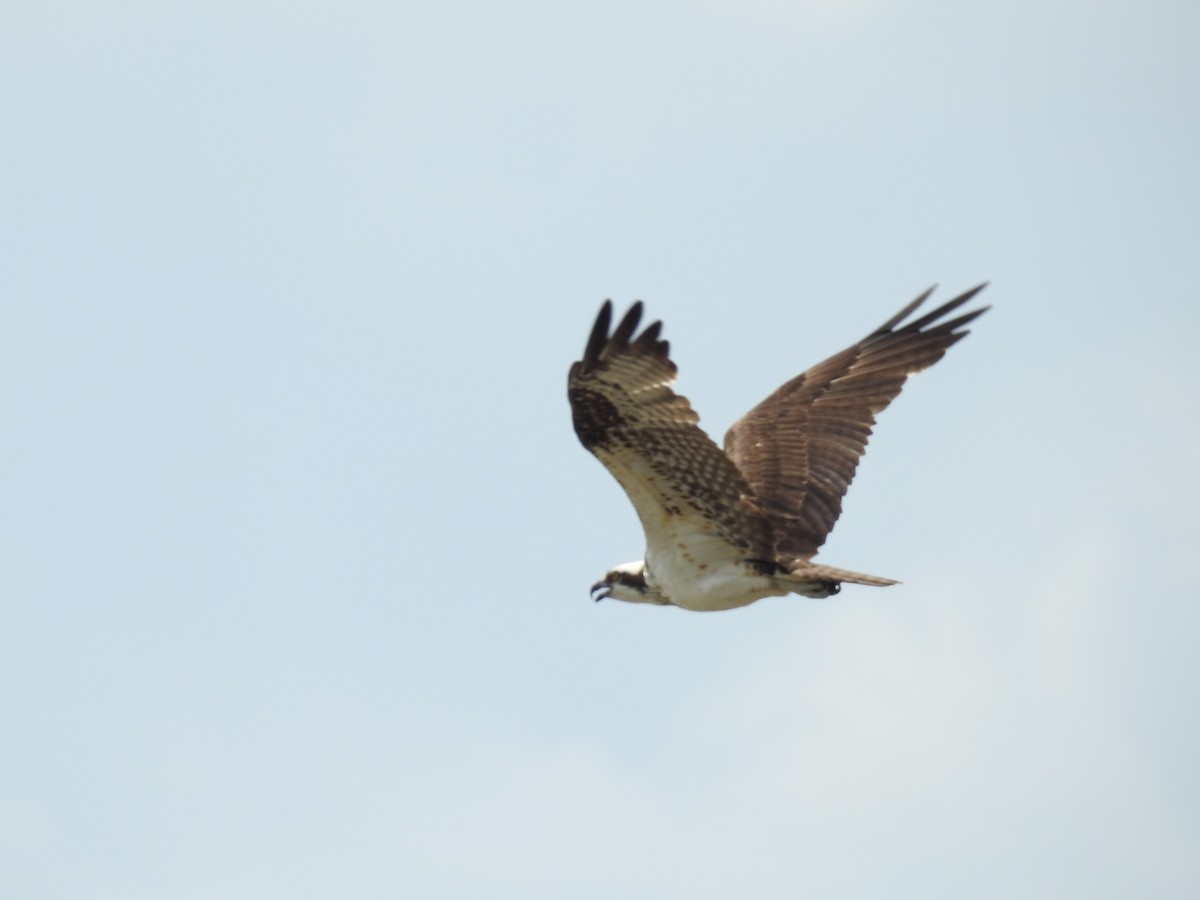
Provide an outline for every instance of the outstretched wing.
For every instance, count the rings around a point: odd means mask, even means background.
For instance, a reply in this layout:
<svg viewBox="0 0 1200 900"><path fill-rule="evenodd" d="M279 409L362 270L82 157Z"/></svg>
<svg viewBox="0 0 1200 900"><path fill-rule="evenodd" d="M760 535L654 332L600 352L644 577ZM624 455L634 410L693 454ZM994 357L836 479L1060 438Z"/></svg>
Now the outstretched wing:
<svg viewBox="0 0 1200 900"><path fill-rule="evenodd" d="M968 291L916 320L901 324L934 290L926 291L870 335L783 385L731 427L725 438L725 451L745 476L761 509L771 522L778 537L775 551L780 562L810 559L824 543L841 512L842 500L853 478L877 416L899 394L908 376L933 365L953 344L969 333L962 327L987 310L987 306L946 321L939 321L974 297L987 283Z"/></svg>
<svg viewBox="0 0 1200 900"><path fill-rule="evenodd" d="M661 322L654 322L634 337L643 311L641 301L633 305L610 335L613 307L607 300L597 316L582 359L570 366L568 392L576 432L582 444L598 458L625 489L642 522L649 552L676 553L692 560L743 557L773 560L774 539L769 523L749 498L752 491L738 468L697 425L698 417L685 398L671 391L677 369L669 357L669 342L660 338Z"/></svg>

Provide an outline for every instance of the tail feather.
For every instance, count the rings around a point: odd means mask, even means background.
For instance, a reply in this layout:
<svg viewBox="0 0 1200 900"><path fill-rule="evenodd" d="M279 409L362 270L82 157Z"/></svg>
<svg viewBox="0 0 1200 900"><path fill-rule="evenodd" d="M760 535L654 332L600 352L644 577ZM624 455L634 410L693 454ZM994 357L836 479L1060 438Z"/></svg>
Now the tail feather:
<svg viewBox="0 0 1200 900"><path fill-rule="evenodd" d="M806 580L812 578L877 586L888 586L900 583L896 580L819 564L806 564L791 571L790 577L798 577Z"/></svg>
<svg viewBox="0 0 1200 900"><path fill-rule="evenodd" d="M806 596L819 598L836 594L840 589L840 584L844 582L874 586L888 586L900 583L896 580L819 564L801 563L793 568L788 574L777 574L774 579L785 589L789 587L795 592Z"/></svg>

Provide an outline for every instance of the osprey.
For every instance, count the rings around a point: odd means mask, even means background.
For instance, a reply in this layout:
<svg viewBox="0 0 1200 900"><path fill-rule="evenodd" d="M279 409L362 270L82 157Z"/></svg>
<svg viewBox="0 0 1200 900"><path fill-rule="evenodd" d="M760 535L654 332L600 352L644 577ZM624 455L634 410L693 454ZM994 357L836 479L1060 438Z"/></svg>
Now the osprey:
<svg viewBox="0 0 1200 900"><path fill-rule="evenodd" d="M728 429L722 450L702 431L689 401L671 390L677 371L658 320L636 334L644 308L636 301L610 334L614 306L606 300L597 316L582 358L570 367L567 389L577 436L624 487L640 519L646 538L645 560L613 567L592 589L593 596L706 611L739 608L764 597L795 593L818 599L838 593L843 582L887 587L897 581L811 562L834 526L877 416L899 394L908 376L931 366L969 332L964 327L989 307L945 319L984 288L985 282L915 320L902 324L932 293L932 287L865 338L781 386Z"/></svg>

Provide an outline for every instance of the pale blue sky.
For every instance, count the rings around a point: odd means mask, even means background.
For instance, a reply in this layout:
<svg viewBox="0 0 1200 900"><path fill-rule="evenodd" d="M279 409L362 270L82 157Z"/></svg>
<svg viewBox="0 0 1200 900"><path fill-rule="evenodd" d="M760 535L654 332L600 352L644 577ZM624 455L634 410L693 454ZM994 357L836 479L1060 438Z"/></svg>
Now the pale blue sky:
<svg viewBox="0 0 1200 900"><path fill-rule="evenodd" d="M904 2L896 0L586 3L7 2L0 14L0 673L0 897L21 900L259 898L1195 897L1200 890L1199 594L1192 544L1200 534L1197 250L1200 246L1200 8L1187 2ZM621 490L575 442L563 388L601 301L643 299L672 342L685 392L714 436L780 382L867 332L935 280L942 298L988 278L991 313L884 416L823 561L904 580L888 591L851 587L829 602L782 597L719 615L589 601L587 587L613 563L641 557L641 533Z"/></svg>

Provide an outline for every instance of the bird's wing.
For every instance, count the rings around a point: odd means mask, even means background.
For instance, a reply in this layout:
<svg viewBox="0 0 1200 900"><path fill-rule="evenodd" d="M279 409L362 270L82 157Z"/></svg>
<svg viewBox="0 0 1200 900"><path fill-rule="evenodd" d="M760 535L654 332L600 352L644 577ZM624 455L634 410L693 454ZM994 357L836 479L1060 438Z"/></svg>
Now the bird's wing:
<svg viewBox="0 0 1200 900"><path fill-rule="evenodd" d="M642 302L635 303L610 334L613 310L611 302L606 301L597 317L582 358L569 368L568 390L575 430L582 444L598 458L625 489L638 514L646 534L648 552L678 554L692 561L745 557L773 561L774 538L769 523L753 503L750 488L740 471L698 425L698 417L685 398L671 391L677 370L669 355L669 342L660 338L661 322L655 322L635 336L642 313Z"/></svg>
<svg viewBox="0 0 1200 900"><path fill-rule="evenodd" d="M921 317L901 324L932 292L932 287L865 338L784 384L732 426L725 437L725 451L744 475L760 508L772 523L777 537L776 553L780 563L811 558L823 544L841 512L842 500L853 478L877 416L899 394L908 376L933 365L953 344L969 333L962 327L987 310L987 306L948 320L942 319L983 290L985 282Z"/></svg>

